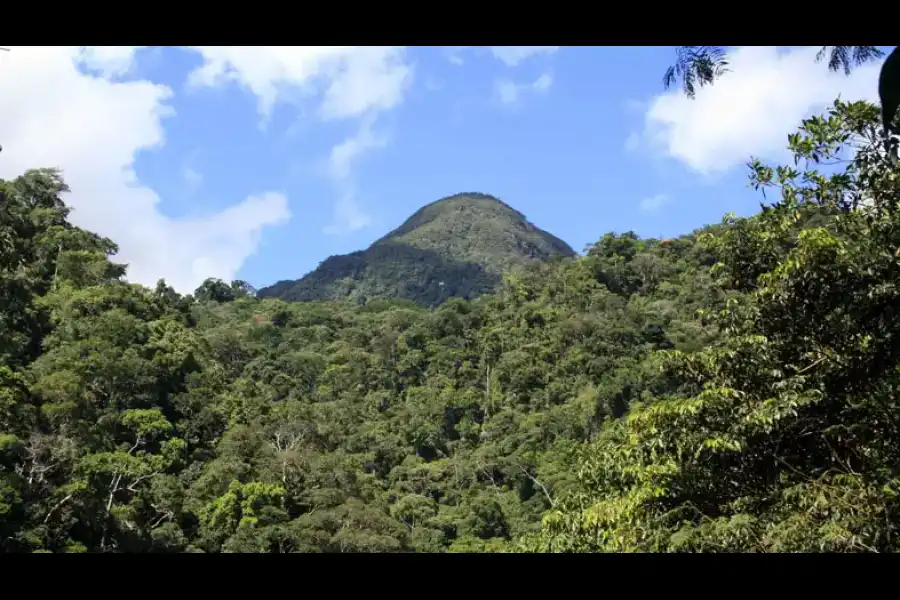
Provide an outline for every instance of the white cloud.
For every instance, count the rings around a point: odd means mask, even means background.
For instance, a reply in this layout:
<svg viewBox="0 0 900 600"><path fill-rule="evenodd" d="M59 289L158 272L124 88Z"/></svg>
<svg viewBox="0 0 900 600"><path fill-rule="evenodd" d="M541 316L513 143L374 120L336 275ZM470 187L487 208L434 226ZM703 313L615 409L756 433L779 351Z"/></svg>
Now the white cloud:
<svg viewBox="0 0 900 600"><path fill-rule="evenodd" d="M784 155L787 134L794 131L802 119L832 103L839 93L844 100L876 100L879 65L873 64L857 68L851 76L830 72L825 63L815 63L816 47L779 52L773 47L741 47L732 52L729 58L731 71L714 84L699 89L694 100L688 99L678 89L656 97L645 115L645 129L641 141L661 150L696 171L705 174L724 171L746 162L751 155L767 158L778 158Z"/></svg>
<svg viewBox="0 0 900 600"><path fill-rule="evenodd" d="M324 120L358 117L370 112L391 109L399 104L412 79L412 67L406 63L405 49L400 47L233 46L198 46L189 48L202 56L204 63L188 76L191 86L218 86L236 82L256 95L260 114L266 122L276 103L296 101L313 96L321 96L320 115Z"/></svg>
<svg viewBox="0 0 900 600"><path fill-rule="evenodd" d="M540 76L532 85L532 88L536 91L547 91L553 83L553 79L550 75L545 73Z"/></svg>
<svg viewBox="0 0 900 600"><path fill-rule="evenodd" d="M388 139L373 134L372 127L378 115L399 105L412 81L413 69L407 62L405 47L253 47L229 46L225 47L191 47L204 58L204 63L188 77L193 86L215 86L237 83L256 95L263 124L267 123L276 103L298 104L301 100L313 98L319 100L318 115L322 120L362 118L358 132L333 148L329 160L329 172L339 192L334 208L334 222L325 228L326 233L335 234L355 231L369 225L371 220L359 205L352 180L352 168L362 154L385 146Z"/></svg>
<svg viewBox="0 0 900 600"><path fill-rule="evenodd" d="M558 50L558 46L492 46L490 49L494 56L509 66L516 66L522 62L537 55L553 53Z"/></svg>
<svg viewBox="0 0 900 600"><path fill-rule="evenodd" d="M188 193L193 193L202 185L204 177L200 172L189 166L185 166L182 171L182 175L185 181Z"/></svg>
<svg viewBox="0 0 900 600"><path fill-rule="evenodd" d="M356 231L370 226L372 221L370 217L362 211L352 191L339 198L335 205L334 216L333 222L324 228L323 232L328 235L342 235Z"/></svg>
<svg viewBox="0 0 900 600"><path fill-rule="evenodd" d="M644 198L639 203L639 207L642 212L649 213L656 212L669 202L669 197L664 194L659 194Z"/></svg>
<svg viewBox="0 0 900 600"><path fill-rule="evenodd" d="M324 232L331 235L350 233L369 226L372 221L359 204L356 195L356 187L352 175L355 166L365 153L384 147L389 143L389 139L385 134L373 132L374 118L363 119L357 132L333 147L329 159L329 174L339 192L339 196L334 208L333 222L324 228Z"/></svg>
<svg viewBox="0 0 900 600"><path fill-rule="evenodd" d="M520 93L520 86L510 80L503 79L496 81L495 89L502 104L514 104L518 101Z"/></svg>
<svg viewBox="0 0 900 600"><path fill-rule="evenodd" d="M450 46L442 48L442 52L445 58L452 64L456 66L461 66L464 64L464 60L462 56L463 52L470 47L465 46Z"/></svg>
<svg viewBox="0 0 900 600"><path fill-rule="evenodd" d="M456 66L462 66L465 62L465 55L470 54L484 55L488 54L510 67L514 67L536 56L552 54L558 50L559 46L446 46L441 49L441 53L447 61Z"/></svg>
<svg viewBox="0 0 900 600"><path fill-rule="evenodd" d="M121 76L127 74L134 65L134 59L137 51L147 47L143 46L94 46L92 47L82 47L79 52L78 60L89 70L97 71L104 76L109 78Z"/></svg>
<svg viewBox="0 0 900 600"><path fill-rule="evenodd" d="M207 277L218 277L227 281L233 279L239 266L257 249L263 227L286 221L289 217L287 198L281 193L267 192L248 198L244 201L206 219L186 221L174 221L169 224L171 228L169 243L170 247L156 249L170 261L185 261L184 288L192 290Z"/></svg>
<svg viewBox="0 0 900 600"><path fill-rule="evenodd" d="M290 215L283 195L268 193L253 197L220 212L202 218L172 219L158 211L158 194L138 181L132 165L138 152L160 147L164 141L162 120L174 113L167 103L172 93L167 87L147 81L114 82L102 76L82 73L78 67L81 60L107 77L128 72L132 65L124 56L134 57L134 51L84 50L77 47L17 47L0 55L0 141L5 148L0 158L0 177L10 179L33 167L60 167L73 192L64 199L74 208L71 218L73 223L113 239L121 248L116 260L129 263L128 279L151 286L162 277L181 292L192 291L205 277L233 278L248 256L255 250L262 227L284 222Z"/></svg>
<svg viewBox="0 0 900 600"><path fill-rule="evenodd" d="M365 152L386 146L389 140L387 136L373 132L373 123L371 119L363 122L357 132L332 148L329 162L330 174L337 180L343 180L349 177L354 164Z"/></svg>
<svg viewBox="0 0 900 600"><path fill-rule="evenodd" d="M507 79L500 79L495 82L495 92L501 103L505 105L513 105L518 103L525 94L530 93L544 93L548 91L553 82L552 77L548 74L543 74L533 82L526 84L519 84Z"/></svg>

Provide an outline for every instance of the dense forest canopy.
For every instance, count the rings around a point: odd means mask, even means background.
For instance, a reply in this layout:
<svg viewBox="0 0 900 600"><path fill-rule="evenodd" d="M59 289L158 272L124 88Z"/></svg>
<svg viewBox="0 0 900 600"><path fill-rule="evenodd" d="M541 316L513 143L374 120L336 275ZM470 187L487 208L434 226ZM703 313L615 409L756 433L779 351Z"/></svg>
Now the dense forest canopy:
<svg viewBox="0 0 900 600"><path fill-rule="evenodd" d="M39 169L0 184L0 546L4 552L197 552L894 551L898 546L900 430L897 390L900 362L900 225L897 170L883 158L877 106L838 102L823 115L806 120L788 142L796 160L780 167L751 162L751 184L771 191L763 212L665 241L606 233L581 256L533 262L506 275L496 292L473 300L451 298L433 308L391 298L296 302L257 297L246 283L208 280L192 296L181 296L162 281L153 289L128 283L111 241L70 225L60 173Z"/></svg>
<svg viewBox="0 0 900 600"><path fill-rule="evenodd" d="M317 269L296 281L283 281L259 291L259 296L291 301L348 300L363 304L372 299L406 299L427 307L436 305L450 298L472 299L497 290L502 282L503 276L534 261L573 256L575 252L565 242L529 223L524 216L493 196L480 193L462 193L439 200L423 207L397 228L371 245L368 249L350 254L329 257Z"/></svg>

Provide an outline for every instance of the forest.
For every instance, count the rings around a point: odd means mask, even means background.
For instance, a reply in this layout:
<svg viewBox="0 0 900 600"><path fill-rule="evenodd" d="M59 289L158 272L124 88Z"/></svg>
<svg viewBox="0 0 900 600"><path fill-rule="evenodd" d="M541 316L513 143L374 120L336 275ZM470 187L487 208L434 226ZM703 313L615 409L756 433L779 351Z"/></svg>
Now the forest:
<svg viewBox="0 0 900 600"><path fill-rule="evenodd" d="M406 299L427 307L433 307L451 298L473 299L496 290L506 274L532 261L575 256L574 250L561 240L529 223L523 215L491 195L471 192L456 194L426 205L397 228L375 242L366 250L327 258L317 269L296 281L281 281L257 291L257 295L291 301L350 300L364 305L369 299Z"/></svg>
<svg viewBox="0 0 900 600"><path fill-rule="evenodd" d="M605 234L581 255L537 261L507 273L497 291L471 300L451 298L431 308L400 298L294 302L257 297L246 283L210 279L186 297L160 281L154 289L127 282L127 267L115 262L116 243L69 224L62 174L41 168L0 184L0 543L3 552L261 553L344 552L890 552L900 549L900 270L900 222L897 169L883 157L880 108L870 103L837 101L824 114L805 119L787 141L794 160L780 166L749 162L749 183L762 192L762 211L746 219L728 215L721 222L675 239L642 239L633 233Z"/></svg>

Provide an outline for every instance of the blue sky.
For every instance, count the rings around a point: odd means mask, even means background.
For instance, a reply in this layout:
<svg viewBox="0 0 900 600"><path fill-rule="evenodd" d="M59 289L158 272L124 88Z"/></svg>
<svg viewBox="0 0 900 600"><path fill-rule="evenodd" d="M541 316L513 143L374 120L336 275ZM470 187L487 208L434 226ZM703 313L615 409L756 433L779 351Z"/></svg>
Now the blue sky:
<svg viewBox="0 0 900 600"><path fill-rule="evenodd" d="M206 276L246 279L257 287L300 277L330 255L362 249L428 202L461 191L493 193L578 250L607 232L633 230L644 236L673 236L719 220L729 210L745 215L757 210L760 197L746 187L745 161L752 155L781 160L786 136L800 120L837 96L874 99L877 65L857 70L850 78L833 74L812 60L815 48L733 48L733 72L692 101L662 89L661 76L674 55L672 47L209 48L22 48L1 57L6 81L0 95L0 177L11 177L32 166L60 166L71 186L75 222L117 240L132 279L149 285L162 276L187 293ZM29 73L26 86L16 72Z"/></svg>

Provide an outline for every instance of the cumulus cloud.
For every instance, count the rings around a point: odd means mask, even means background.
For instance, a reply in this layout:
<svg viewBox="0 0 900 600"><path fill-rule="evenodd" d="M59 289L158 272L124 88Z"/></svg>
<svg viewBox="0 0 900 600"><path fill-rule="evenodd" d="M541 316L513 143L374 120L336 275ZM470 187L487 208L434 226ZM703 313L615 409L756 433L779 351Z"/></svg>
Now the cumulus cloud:
<svg viewBox="0 0 900 600"><path fill-rule="evenodd" d="M490 48L494 57L503 62L507 65L513 67L518 65L524 61L538 55L553 53L558 50L558 46L493 46Z"/></svg>
<svg viewBox="0 0 900 600"><path fill-rule="evenodd" d="M505 105L512 105L516 104L521 100L523 96L529 93L543 93L548 91L553 82L552 77L548 74L543 74L534 81L535 82L523 84L516 83L508 79L500 79L495 82L495 92L500 102Z"/></svg>
<svg viewBox="0 0 900 600"><path fill-rule="evenodd" d="M312 99L318 103L318 115L322 120L361 119L358 133L333 147L329 161L329 172L339 190L334 209L334 222L325 229L326 233L335 234L355 231L369 225L371 220L359 204L352 180L352 168L362 154L385 146L388 138L373 134L373 124L378 115L399 105L412 81L413 69L407 62L405 47L278 47L205 46L189 48L203 56L203 64L190 74L189 83L195 87L237 84L252 92L258 98L258 109L265 125L277 103L295 104Z"/></svg>
<svg viewBox="0 0 900 600"><path fill-rule="evenodd" d="M655 97L645 115L645 126L640 142L656 148L702 174L721 172L744 163L751 155L777 159L783 155L787 134L795 129L802 119L832 103L839 93L844 100L877 100L877 82L880 65L872 64L857 68L851 76L830 72L825 64L815 62L816 47L779 52L775 47L742 47L730 52L730 71L713 85L699 89L694 100L689 99L677 90Z"/></svg>
<svg viewBox="0 0 900 600"><path fill-rule="evenodd" d="M170 262L184 261L184 290L193 289L207 277L218 277L225 280L233 279L239 267L258 247L262 230L265 226L283 222L289 218L288 202L284 195L276 192L266 192L248 198L240 203L202 220L172 221L169 225L171 229L168 247L156 249ZM202 246L202 251L198 253L197 248Z"/></svg>
<svg viewBox="0 0 900 600"><path fill-rule="evenodd" d="M146 46L93 46L80 48L78 58L82 65L90 70L98 72L106 77L115 77L127 74L134 65L135 54Z"/></svg>
<svg viewBox="0 0 900 600"><path fill-rule="evenodd" d="M294 102L311 97L320 97L319 114L324 119L340 119L360 116L373 111L390 109L399 104L412 79L412 67L405 62L405 49L401 47L294 46L195 46L188 49L201 54L203 64L190 74L189 83L195 87L237 84L249 90L257 97L260 114L266 120L277 102Z"/></svg>
<svg viewBox="0 0 900 600"><path fill-rule="evenodd" d="M5 148L0 158L0 178L13 178L31 167L60 167L72 191L65 199L73 208L72 223L114 239L121 246L117 260L129 264L128 279L150 286L163 277L180 292L192 291L205 277L233 278L248 256L254 252L262 228L289 219L286 197L275 193L263 193L220 212L203 218L171 219L160 212L158 194L138 181L132 165L138 152L160 147L164 143L163 119L174 114L168 103L172 90L149 81L115 81L109 78L129 72L137 49L123 50L69 47L16 47L0 56L0 140Z"/></svg>
<svg viewBox="0 0 900 600"><path fill-rule="evenodd" d="M658 211L665 205L669 203L669 197L664 194L658 194L653 196L643 198L639 203L639 207L642 212L651 213Z"/></svg>

